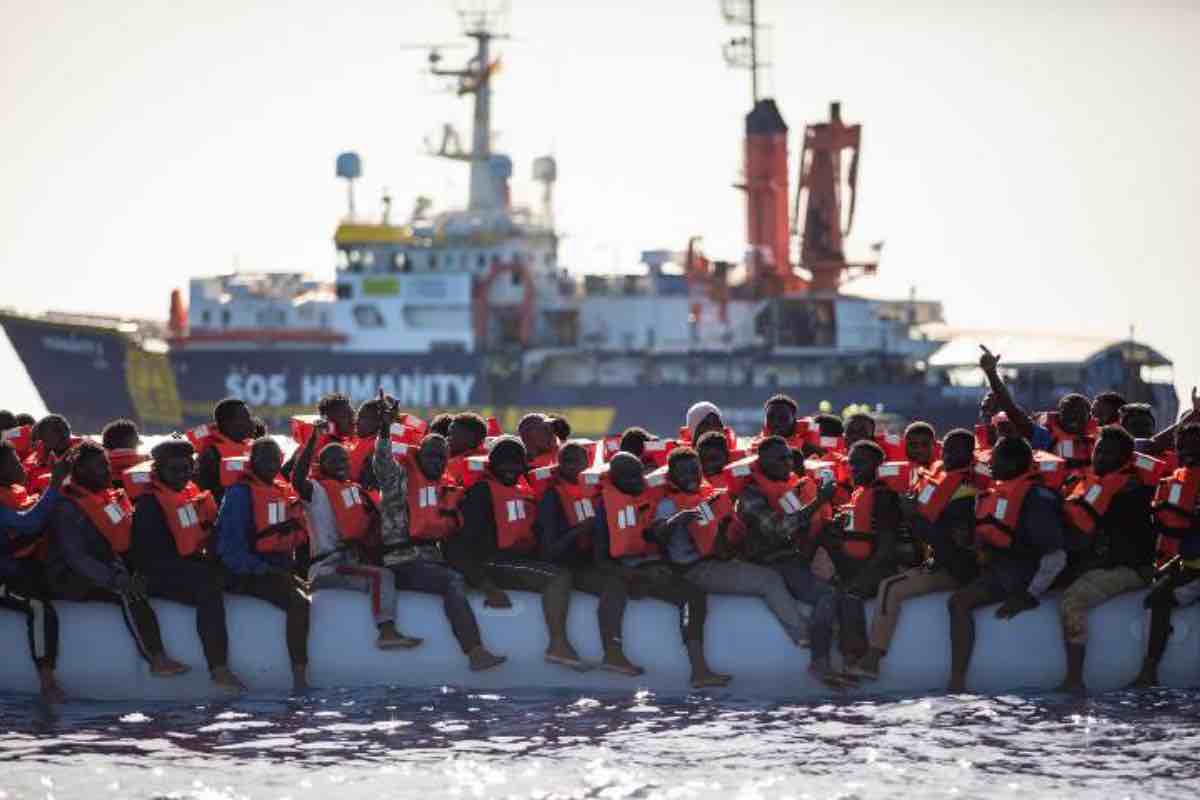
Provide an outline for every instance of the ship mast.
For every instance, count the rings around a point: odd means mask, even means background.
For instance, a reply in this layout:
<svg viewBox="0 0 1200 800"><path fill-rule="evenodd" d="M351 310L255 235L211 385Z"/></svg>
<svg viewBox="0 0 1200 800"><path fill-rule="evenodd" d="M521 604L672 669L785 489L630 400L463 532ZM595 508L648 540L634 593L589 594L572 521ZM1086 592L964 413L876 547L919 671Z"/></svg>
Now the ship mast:
<svg viewBox="0 0 1200 800"><path fill-rule="evenodd" d="M457 79L457 95L474 95L472 140L470 151L463 151L457 132L449 125L444 126L441 145L433 154L437 156L470 163L470 190L468 208L472 211L495 211L505 207L508 199L503 196L502 183L509 175L496 175L497 165L493 163L491 148L491 80L500 62L492 58L491 45L493 40L508 37L499 31L506 13L503 7L493 7L485 2L458 9L464 35L476 41L476 53L462 69L445 69L438 66L442 58L437 48L432 48L429 57L431 75Z"/></svg>
<svg viewBox="0 0 1200 800"><path fill-rule="evenodd" d="M752 103L756 105L760 97L759 90L759 69L771 66L765 60L761 60L761 51L759 41L759 29L756 11L756 0L722 0L721 5L722 14L727 24L747 27L746 34L733 37L723 47L723 54L728 66L749 70L751 79Z"/></svg>

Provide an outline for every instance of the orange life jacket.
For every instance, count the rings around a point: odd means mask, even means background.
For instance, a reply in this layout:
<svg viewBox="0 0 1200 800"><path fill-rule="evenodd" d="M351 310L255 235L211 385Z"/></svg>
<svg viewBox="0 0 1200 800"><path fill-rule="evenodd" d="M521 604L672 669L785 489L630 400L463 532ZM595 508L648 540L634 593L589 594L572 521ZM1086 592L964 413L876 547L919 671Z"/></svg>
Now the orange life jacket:
<svg viewBox="0 0 1200 800"><path fill-rule="evenodd" d="M701 519L688 525L688 530L693 543L701 557L709 557L714 553L716 538L724 520L732 517L734 509L732 500L728 493L717 489L703 480L696 493L684 493L668 481L665 487L666 496L672 499L678 509L695 509L699 512Z"/></svg>
<svg viewBox="0 0 1200 800"><path fill-rule="evenodd" d="M619 558L627 556L656 556L661 551L657 543L645 540L644 533L653 523L657 504L661 497L661 491L649 487L636 497L620 491L607 477L602 482L601 494L605 509L609 540L609 550L611 558Z"/></svg>
<svg viewBox="0 0 1200 800"><path fill-rule="evenodd" d="M194 434L197 438L193 445L201 455L209 448L216 448L221 458L219 477L221 486L227 488L241 481L247 469L252 441L246 440L239 442L225 436L214 426L204 425L187 432L190 440ZM207 431L206 435L201 438L196 431ZM196 445L196 440L201 443L202 447Z"/></svg>
<svg viewBox="0 0 1200 800"><path fill-rule="evenodd" d="M1200 534L1200 516L1197 512L1197 500L1200 493L1200 468L1192 467L1178 469L1162 480L1157 489L1152 506L1156 528L1159 532L1158 552L1161 562L1180 554L1181 541L1185 536Z"/></svg>
<svg viewBox="0 0 1200 800"><path fill-rule="evenodd" d="M884 450L886 460L891 461L902 461L907 460L907 455L903 435L884 432L877 432L874 437L874 442Z"/></svg>
<svg viewBox="0 0 1200 800"><path fill-rule="evenodd" d="M373 505L368 495L356 481L343 481L322 477L315 480L324 490L334 512L339 539L346 541L356 541L364 538L371 526Z"/></svg>
<svg viewBox="0 0 1200 800"><path fill-rule="evenodd" d="M131 501L135 501L150 488L153 479L153 469L152 462L146 461L130 467L121 473L121 481L127 495Z"/></svg>
<svg viewBox="0 0 1200 800"><path fill-rule="evenodd" d="M962 485L973 478L973 469L969 467L948 471L944 469L943 463L938 461L931 470L920 472L915 488L915 495L917 503L917 512L930 523L935 523L939 518Z"/></svg>
<svg viewBox="0 0 1200 800"><path fill-rule="evenodd" d="M801 449L805 443L809 442L814 425L810 418L799 418L795 420L792 432L784 437L792 449ZM770 433L764 425L760 432L751 442L749 449L751 453L757 452L758 447L763 440L775 434Z"/></svg>
<svg viewBox="0 0 1200 800"><path fill-rule="evenodd" d="M404 459L407 472L407 494L409 517L409 535L413 540L434 541L446 539L461 527L461 519L458 510L463 494L462 488L445 472L437 479L430 479L420 470L415 453Z"/></svg>
<svg viewBox="0 0 1200 800"><path fill-rule="evenodd" d="M139 454L136 449L128 448L118 448L106 450L108 457L112 475L121 476L124 471L136 465L149 460L149 456L145 455Z"/></svg>
<svg viewBox="0 0 1200 800"><path fill-rule="evenodd" d="M1089 466L1081 479L1074 485L1064 504L1064 512L1067 522L1082 533L1088 536L1094 534L1102 517L1107 511L1113 499L1128 485L1136 470L1129 465L1104 476L1098 476Z"/></svg>
<svg viewBox="0 0 1200 800"><path fill-rule="evenodd" d="M810 445L819 449L826 458L834 453L845 454L846 450L845 440L844 436L821 436L819 426L814 425L810 430L808 440Z"/></svg>
<svg viewBox="0 0 1200 800"><path fill-rule="evenodd" d="M1135 452L1132 465L1140 481L1147 487L1157 487L1161 480L1168 474L1167 465L1164 461L1142 453Z"/></svg>
<svg viewBox="0 0 1200 800"><path fill-rule="evenodd" d="M63 494L78 506L109 543L115 554L124 554L129 550L132 530L132 506L124 491L120 489L107 488L98 492L91 492L66 480L62 486Z"/></svg>
<svg viewBox="0 0 1200 800"><path fill-rule="evenodd" d="M654 439L645 442L641 460L645 463L658 467L665 466L669 455L680 443L672 439Z"/></svg>
<svg viewBox="0 0 1200 800"><path fill-rule="evenodd" d="M878 467L876 477L880 481L899 494L906 494L912 490L920 468L913 462L903 460L899 461L885 461Z"/></svg>
<svg viewBox="0 0 1200 800"><path fill-rule="evenodd" d="M19 458L23 460L31 453L33 448L32 435L32 430L33 426L29 425L21 426L7 429L0 433L0 440L7 442L14 447Z"/></svg>
<svg viewBox="0 0 1200 800"><path fill-rule="evenodd" d="M185 435L192 444L197 454L202 454L211 447L216 447L222 458L242 455L248 455L252 444L252 440L235 441L225 436L214 423L208 423L188 430Z"/></svg>
<svg viewBox="0 0 1200 800"><path fill-rule="evenodd" d="M22 484L14 484L7 486L0 486L0 506L15 511L21 512L29 510L38 502L40 495L28 491ZM10 554L12 558L24 558L33 557L39 560L45 560L47 553L47 540L45 536L41 536L35 541Z"/></svg>
<svg viewBox="0 0 1200 800"><path fill-rule="evenodd" d="M446 467L446 473L457 483L465 489L473 485L485 476L487 469L487 457L488 453L486 447L481 446L470 451L449 458Z"/></svg>
<svg viewBox="0 0 1200 800"><path fill-rule="evenodd" d="M877 483L870 486L859 486L854 489L849 503L839 508L839 513L848 515L843 538L842 549L844 554L855 560L861 561L869 559L874 553L877 545L877 538L873 523L875 498L876 494L885 484Z"/></svg>
<svg viewBox="0 0 1200 800"><path fill-rule="evenodd" d="M727 426L723 428L723 435L726 443L727 451L730 455L730 460L736 460L745 456L745 451L738 446L739 444L736 432L731 428ZM679 434L677 446L685 446L694 447L695 443L692 440L690 430L685 426L681 426L679 430ZM753 443L750 449L754 449Z"/></svg>
<svg viewBox="0 0 1200 800"><path fill-rule="evenodd" d="M251 544L254 551L260 553L290 553L308 540L302 509L293 488L278 475L271 484L265 483L247 468L242 479L251 489L254 524L254 530ZM286 530L280 527L289 522L297 523Z"/></svg>
<svg viewBox="0 0 1200 800"><path fill-rule="evenodd" d="M1081 434L1071 434L1062 429L1057 412L1053 411L1044 413L1041 424L1049 430L1052 438L1054 454L1066 461L1068 466L1072 468L1078 468L1090 465L1092 451L1096 437L1095 429L1087 429Z"/></svg>
<svg viewBox="0 0 1200 800"><path fill-rule="evenodd" d="M779 513L792 514L797 512L816 498L819 485L818 480L808 476L801 478L793 473L784 481L771 480L759 469L756 456L729 465L727 469L732 479L741 482L738 493L747 486L752 486L764 496L772 510ZM831 507L827 504L822 506L818 512L812 515L808 531L809 535L816 535L832 516Z"/></svg>
<svg viewBox="0 0 1200 800"><path fill-rule="evenodd" d="M521 477L513 486L507 486L494 477L489 471L485 478L491 491L492 505L496 528L497 545L500 550L532 551L536 546L536 538L534 532L534 525L536 510L532 491L525 480Z"/></svg>
<svg viewBox="0 0 1200 800"><path fill-rule="evenodd" d="M42 442L38 442L26 458L23 465L26 472L26 487L32 492L43 493L49 486L54 465L58 463L67 452L83 441L82 437L70 436L67 450L61 455L48 450Z"/></svg>
<svg viewBox="0 0 1200 800"><path fill-rule="evenodd" d="M532 467L526 473L526 479L534 494L534 500L539 503L544 495L551 487L557 472L557 463L544 463Z"/></svg>
<svg viewBox="0 0 1200 800"><path fill-rule="evenodd" d="M977 542L994 549L1009 550L1013 547L1024 501L1029 491L1042 485L1037 472L1032 471L1008 481L995 481L992 487L984 490L977 496L975 537Z"/></svg>
<svg viewBox="0 0 1200 800"><path fill-rule="evenodd" d="M186 558L200 553L209 539L218 510L211 492L201 490L190 480L182 491L176 492L157 480L152 480L148 488L158 501L180 556Z"/></svg>
<svg viewBox="0 0 1200 800"><path fill-rule="evenodd" d="M600 488L583 480L582 476L575 482L569 482L555 475L551 484L558 497L566 519L568 529L590 522L596 515L596 500ZM578 549L583 552L590 552L592 548L592 535L584 534L575 538Z"/></svg>

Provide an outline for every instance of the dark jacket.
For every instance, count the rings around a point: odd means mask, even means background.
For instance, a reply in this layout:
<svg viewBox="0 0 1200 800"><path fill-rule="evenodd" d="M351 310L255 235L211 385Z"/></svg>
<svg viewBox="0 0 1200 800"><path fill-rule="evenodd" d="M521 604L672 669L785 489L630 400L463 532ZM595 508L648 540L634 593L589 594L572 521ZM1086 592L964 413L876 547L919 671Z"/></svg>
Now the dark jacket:
<svg viewBox="0 0 1200 800"><path fill-rule="evenodd" d="M592 552L582 552L577 543L580 536L591 532L589 525L580 525L581 530L571 530L558 492L552 489L545 493L539 505L534 529L539 545L539 556L542 560L576 568L589 566L592 562Z"/></svg>
<svg viewBox="0 0 1200 800"><path fill-rule="evenodd" d="M48 489L34 506L25 511L17 511L0 506L0 582L4 577L18 575L22 570L24 559L11 558L11 554L24 548L47 534L49 519L61 496L55 489Z"/></svg>
<svg viewBox="0 0 1200 800"><path fill-rule="evenodd" d="M1098 521L1096 531L1089 538L1073 528L1067 530L1069 556L1072 572L1078 572L1099 568L1106 569L1124 566L1141 571L1151 569L1155 559L1157 538L1151 514L1153 491L1131 475L1129 484L1114 496L1108 508Z"/></svg>
<svg viewBox="0 0 1200 800"><path fill-rule="evenodd" d="M919 540L926 543L932 549L934 567L948 573L964 585L974 579L978 572L975 553L971 545L975 520L975 496L961 496L953 499L948 503L937 520L931 523L919 514L913 521L913 534Z"/></svg>
<svg viewBox="0 0 1200 800"><path fill-rule="evenodd" d="M77 504L68 499L56 505L51 516L47 575L51 585L71 583L71 573L102 589L115 590L120 576L127 571L119 556L113 551L109 542Z"/></svg>

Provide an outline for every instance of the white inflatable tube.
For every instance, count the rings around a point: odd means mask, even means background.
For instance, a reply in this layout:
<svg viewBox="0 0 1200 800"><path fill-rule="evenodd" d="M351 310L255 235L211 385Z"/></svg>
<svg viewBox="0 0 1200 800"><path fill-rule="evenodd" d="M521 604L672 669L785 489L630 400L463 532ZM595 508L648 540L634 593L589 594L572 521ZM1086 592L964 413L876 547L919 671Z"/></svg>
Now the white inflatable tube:
<svg viewBox="0 0 1200 800"><path fill-rule="evenodd" d="M413 593L399 594L397 624L403 632L425 638L414 650L380 651L374 645L376 633L364 594L323 589L314 596L309 648L311 684L320 688L376 686L425 687L443 685L494 691L543 688L687 691L689 671L674 607L654 600L630 601L624 623L627 654L648 672L634 679L600 671L578 672L542 661L547 639L538 595L512 592L512 610L486 609L480 596L471 597L486 647L509 658L500 668L471 673L444 616L440 597ZM196 630L193 608L154 600L168 653L192 667L191 674L172 678L154 678L136 652L115 605L58 603L61 625L59 679L70 697L123 700L190 700L221 696L210 683ZM808 651L794 647L760 599L718 596L711 597L705 649L714 668L735 675L726 692L783 699L828 696L831 691L807 675ZM997 620L992 605L976 612L977 636L968 682L970 691L986 693L1053 688L1064 678L1065 662L1056 597L1010 621ZM881 680L850 690L850 694L939 691L949 676L949 628L945 593L907 601L891 652L883 662ZM226 595L231 667L255 691L287 691L291 680L282 612L257 599ZM1144 591L1115 598L1092 612L1085 680L1096 691L1121 687L1135 678L1143 657L1149 618L1141 603ZM1175 631L1160 670L1161 680L1172 686L1200 685L1200 605L1176 610L1172 620ZM0 661L0 691L35 692L39 684L28 656L23 615L0 611L0 638L6 654ZM594 597L575 593L570 610L570 638L585 658L599 663L601 652Z"/></svg>

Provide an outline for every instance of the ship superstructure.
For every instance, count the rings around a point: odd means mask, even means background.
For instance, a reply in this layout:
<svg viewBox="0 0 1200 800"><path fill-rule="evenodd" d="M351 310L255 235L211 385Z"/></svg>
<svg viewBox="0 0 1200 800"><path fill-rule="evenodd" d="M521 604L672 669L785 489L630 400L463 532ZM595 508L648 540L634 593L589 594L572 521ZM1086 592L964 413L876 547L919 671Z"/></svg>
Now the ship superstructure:
<svg viewBox="0 0 1200 800"><path fill-rule="evenodd" d="M804 126L793 183L789 159L790 131L774 100L759 96L759 24L754 0L725 0L724 15L745 32L726 46L727 59L750 70L753 104L745 119L743 174L736 187L746 196L745 254L725 261L705 254L699 235L683 246L643 251L640 273L606 274L573 271L560 264L552 201L559 165L548 155L531 164L542 194L535 207L514 202L510 188L513 161L492 147L491 110L502 21L485 10L463 14L464 33L473 43L475 54L460 67L447 67L438 47L430 52L428 70L473 104L469 146L451 125L427 145L430 155L466 163L471 173L466 207L436 213L422 196L402 218L385 195L382 214L369 218L356 210L355 189L364 167L356 152L338 155L335 174L346 183L347 211L334 232L335 271L332 280L295 273L234 273L191 279L186 305L177 291L167 326L128 320L0 313L5 327L49 407L67 414L86 430L120 414L138 419L148 430L170 429L208 418L217 399L241 396L272 424L309 409L325 392L340 391L361 403L382 388L419 412L467 407L490 411L510 425L528 408L567 412L580 435L595 435L636 423L670 433L686 407L701 397L720 404L731 422L749 430L758 422L764 397L782 390L806 406L875 403L902 419L921 416L941 425L971 423L977 393L955 385L956 363L934 357L949 339L938 301L868 299L843 292L846 282L879 269L877 261L851 262L845 248L854 220L863 127L843 120L840 103L831 103L827 120ZM1158 405L1163 419L1175 412L1174 391L1142 379L1141 368L1170 363L1150 348L1094 343L1106 367L1089 372L1086 358L1079 361L1077 391L1115 387ZM1023 399L1037 407L1050 400L1035 391ZM1034 378L1031 389L1063 388ZM99 395L74 392L79 385L95 386Z"/></svg>

